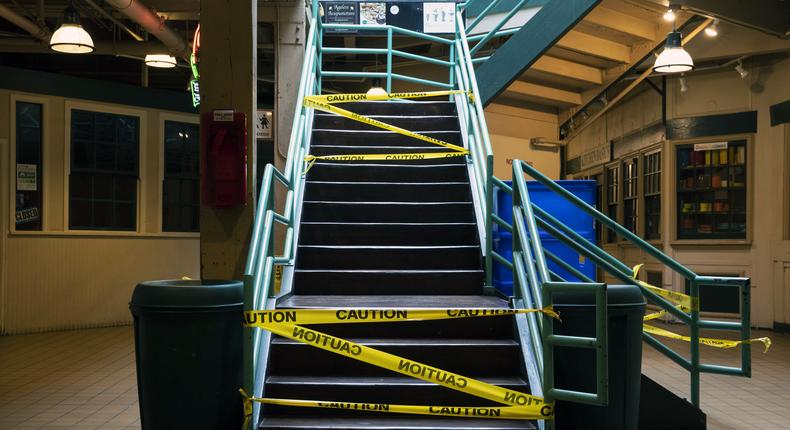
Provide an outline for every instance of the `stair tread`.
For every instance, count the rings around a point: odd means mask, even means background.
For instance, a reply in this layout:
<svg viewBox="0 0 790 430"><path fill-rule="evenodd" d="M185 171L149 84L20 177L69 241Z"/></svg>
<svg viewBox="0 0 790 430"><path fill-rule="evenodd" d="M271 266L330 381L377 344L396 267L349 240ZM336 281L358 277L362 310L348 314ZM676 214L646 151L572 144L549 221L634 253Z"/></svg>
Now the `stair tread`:
<svg viewBox="0 0 790 430"><path fill-rule="evenodd" d="M348 133L365 133L398 134L402 134L397 132L388 130L361 130L343 129L321 128L314 128L313 131L327 132ZM419 131L418 134L445 133L459 133L459 130L449 130L445 129L443 130L429 130Z"/></svg>
<svg viewBox="0 0 790 430"><path fill-rule="evenodd" d="M472 201L443 202L365 202L343 201L310 200L305 200L304 203L320 203L338 205L342 204L345 205L472 205Z"/></svg>
<svg viewBox="0 0 790 430"><path fill-rule="evenodd" d="M296 295L290 297L278 304L277 308L344 308L348 307L361 308L365 307L376 308L467 308L509 308L508 302L503 299L493 296L467 295L435 295L413 296L391 295L357 295L353 296L343 295Z"/></svg>
<svg viewBox="0 0 790 430"><path fill-rule="evenodd" d="M303 225L377 225L388 226L411 225L429 225L434 226L457 225L476 225L476 223L470 222L348 222L326 221L306 221L301 223Z"/></svg>
<svg viewBox="0 0 790 430"><path fill-rule="evenodd" d="M483 271L482 269L307 269L295 268L294 272L331 272L335 273L339 272L358 273L397 273L420 274L447 273L479 273Z"/></svg>
<svg viewBox="0 0 790 430"><path fill-rule="evenodd" d="M300 248L344 249L389 249L393 250L400 249L414 249L419 250L442 249L471 248L479 249L479 245L467 245L463 244L455 245L333 245L316 245L311 244L307 245L299 245Z"/></svg>
<svg viewBox="0 0 790 430"><path fill-rule="evenodd" d="M464 429L475 430L531 429L536 428L531 421L520 420L462 418L437 417L423 418L406 418L385 416L375 417L366 416L357 418L333 418L329 421L326 417L306 418L265 417L260 424L260 428L284 428L307 429L326 428L383 429L396 429L411 430L417 428L427 430Z"/></svg>
<svg viewBox="0 0 790 430"><path fill-rule="evenodd" d="M307 180L306 184L327 185L351 185L355 186L360 185L379 185L388 187L393 186L416 186L459 185L468 185L469 181L460 182L456 181L452 182L359 182L337 181L319 181Z"/></svg>
<svg viewBox="0 0 790 430"><path fill-rule="evenodd" d="M464 346L476 347L483 346L513 346L520 344L511 338L474 339L456 338L444 339L446 338L405 338L349 338L348 340L360 344L373 347L378 346ZM301 342L289 338L277 337L272 337L272 344L294 345L296 344L308 346ZM320 331L320 326L315 329ZM398 324L394 322L391 324Z"/></svg>
<svg viewBox="0 0 790 430"><path fill-rule="evenodd" d="M369 385L373 384L382 385L437 386L437 384L418 379L405 376L320 376L298 375L271 375L266 378L266 383L289 384L317 384L348 385ZM515 385L526 384L525 380L519 377L477 377L474 379L495 385Z"/></svg>

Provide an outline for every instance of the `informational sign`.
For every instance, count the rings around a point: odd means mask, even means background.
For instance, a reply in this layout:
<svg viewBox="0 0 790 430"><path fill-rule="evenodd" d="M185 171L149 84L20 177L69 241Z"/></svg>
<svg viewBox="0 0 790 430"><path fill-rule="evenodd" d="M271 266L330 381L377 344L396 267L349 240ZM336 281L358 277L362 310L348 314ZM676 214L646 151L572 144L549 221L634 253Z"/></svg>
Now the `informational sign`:
<svg viewBox="0 0 790 430"><path fill-rule="evenodd" d="M37 165L33 164L16 164L17 191L37 191Z"/></svg>
<svg viewBox="0 0 790 430"><path fill-rule="evenodd" d="M382 2L342 0L320 0L322 21L326 24L379 26L390 25L414 31L437 34L454 34L457 4L462 0L450 1L430 1L408 0ZM333 28L324 30L328 33L340 33L381 34L380 31L374 30L341 29Z"/></svg>
<svg viewBox="0 0 790 430"><path fill-rule="evenodd" d="M199 81L193 77L190 82L190 89L192 97L193 107L196 107L200 105L201 96L200 95Z"/></svg>
<svg viewBox="0 0 790 430"><path fill-rule="evenodd" d="M231 110L213 110L213 120L216 122L234 122L234 110L230 109Z"/></svg>
<svg viewBox="0 0 790 430"><path fill-rule="evenodd" d="M694 145L694 151L707 151L724 149L728 149L728 142L714 142L710 143L702 143Z"/></svg>
<svg viewBox="0 0 790 430"><path fill-rule="evenodd" d="M360 24L365 25L387 25L386 3L382 2L364 2L360 4Z"/></svg>
<svg viewBox="0 0 790 430"><path fill-rule="evenodd" d="M273 110L258 109L256 113L255 136L256 139L269 139L273 138L273 132L272 128L273 124Z"/></svg>
<svg viewBox="0 0 790 430"><path fill-rule="evenodd" d="M454 33L455 29L455 20L456 4L453 2L427 2L423 4L423 27L425 33Z"/></svg>
<svg viewBox="0 0 790 430"><path fill-rule="evenodd" d="M38 208L26 208L28 209L19 210L15 212L15 220L16 224L22 224L32 222L38 220L40 216Z"/></svg>
<svg viewBox="0 0 790 430"><path fill-rule="evenodd" d="M611 159L611 146L607 143L584 153L580 157L580 170L584 170L588 168L609 162Z"/></svg>
<svg viewBox="0 0 790 430"><path fill-rule="evenodd" d="M330 24L357 24L359 21L359 3L355 2L327 2L322 6L324 9L324 22ZM356 32L355 30L345 29L340 30L333 30L336 32L345 32L352 33Z"/></svg>

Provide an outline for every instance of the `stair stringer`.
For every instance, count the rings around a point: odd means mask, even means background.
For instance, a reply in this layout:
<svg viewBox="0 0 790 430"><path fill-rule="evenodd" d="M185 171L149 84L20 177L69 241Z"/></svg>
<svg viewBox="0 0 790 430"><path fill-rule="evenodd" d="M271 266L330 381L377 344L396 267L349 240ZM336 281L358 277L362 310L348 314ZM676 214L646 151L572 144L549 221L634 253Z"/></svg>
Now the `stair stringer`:
<svg viewBox="0 0 790 430"><path fill-rule="evenodd" d="M465 157L467 170L474 209L478 235L482 258L486 257L485 237L486 233L484 202L481 202L476 190L478 186L478 182L475 174L473 161L470 156ZM471 150L468 139L469 135L469 128L466 122L466 116L464 113L468 106L464 100L465 94L458 94L454 96L459 126L464 149ZM486 185L480 184L484 187Z"/></svg>

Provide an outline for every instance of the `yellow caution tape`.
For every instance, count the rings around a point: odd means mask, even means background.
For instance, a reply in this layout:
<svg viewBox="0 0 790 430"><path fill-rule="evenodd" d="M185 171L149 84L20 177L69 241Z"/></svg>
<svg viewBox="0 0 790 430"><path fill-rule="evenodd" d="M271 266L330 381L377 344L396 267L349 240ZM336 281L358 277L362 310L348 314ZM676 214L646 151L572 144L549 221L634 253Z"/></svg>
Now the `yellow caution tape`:
<svg viewBox="0 0 790 430"><path fill-rule="evenodd" d="M543 416L535 417L526 415L523 408L511 406L505 407L445 406L408 405L378 403L338 402L328 401L249 397L241 390L245 403L257 402L264 404L298 407L304 407L363 411L371 411L387 413L392 413L458 417L512 419L545 419Z"/></svg>
<svg viewBox="0 0 790 430"><path fill-rule="evenodd" d="M459 94L467 93L472 101L474 100L472 93L461 90L443 90L441 91L417 92L408 92L381 94L369 94L365 93L345 94L334 94L306 96L313 100L333 104L353 102L376 101L381 101L395 99L410 99L445 96Z"/></svg>
<svg viewBox="0 0 790 430"><path fill-rule="evenodd" d="M441 152L437 153L425 153L371 154L357 154L320 156L308 155L304 159L308 164L305 174L309 170L317 160L339 161L382 161L405 160L442 159L440 158L462 157L467 154L464 152Z"/></svg>
<svg viewBox="0 0 790 430"><path fill-rule="evenodd" d="M668 290L654 286L637 278L639 271L643 266L643 264L638 264L633 269L632 278L637 284L676 304L677 308L687 313L698 309L698 303L691 296L678 292ZM664 315L654 316L657 314L652 314L650 319L654 319ZM666 313L666 311L660 311L662 312Z"/></svg>
<svg viewBox="0 0 790 430"><path fill-rule="evenodd" d="M260 327L264 328L272 333L328 351L405 375L469 394L478 397L523 409L523 415L543 419L551 417L553 413L553 403L546 403L543 398L504 388L401 357L301 326L287 323L263 323Z"/></svg>
<svg viewBox="0 0 790 430"><path fill-rule="evenodd" d="M367 154L353 154L322 156L307 155L304 160L309 163L305 173L312 167L316 160L343 161L351 161L374 160L380 161L426 159L433 159L464 156L469 154L468 150L460 146L453 144L422 134L414 132L361 115L333 105L339 103L366 101L380 101L394 99L408 99L449 95L465 93L465 91L454 90L450 91L414 92L375 95L361 94L342 94L305 96L304 101L304 106L310 108L338 115L359 122L453 150L453 153Z"/></svg>
<svg viewBox="0 0 790 430"><path fill-rule="evenodd" d="M469 308L447 309L400 309L378 308L324 309L282 309L245 311L244 316L244 324L248 327L264 328L271 323L301 324L301 325L347 323L420 321L450 319L501 316L531 313L543 313L558 320L560 315L550 307L542 309L503 309Z"/></svg>
<svg viewBox="0 0 790 430"><path fill-rule="evenodd" d="M305 96L304 103L306 107L330 113L332 113L363 123L380 128L391 131L410 137L455 150L455 151L468 153L468 151L464 148L441 140L417 133L358 114L312 98L313 96Z"/></svg>
<svg viewBox="0 0 790 430"><path fill-rule="evenodd" d="M756 342L760 342L764 344L764 353L767 353L771 345L771 341L769 337L764 337L745 340L733 340L710 338L700 337L698 342L712 347L721 348L733 348L743 344L751 344ZM683 341L690 342L691 340L689 336L681 335L661 328L646 324L643 324L643 328L644 332L651 334Z"/></svg>
<svg viewBox="0 0 790 430"><path fill-rule="evenodd" d="M460 407L438 406L393 405L284 399L251 398L243 390L246 423L252 413L252 402L311 407L334 408L358 410L378 410L382 412L453 416L523 419L553 419L553 402L547 402L540 397L504 388L398 356L298 325L311 324L419 321L431 320L498 316L537 312L559 319L559 315L552 309L492 309L470 308L448 309L394 309L372 308L368 309L310 309L288 310L261 310L244 312L245 326L263 328L275 334L318 348L399 373L482 398L504 404L508 407Z"/></svg>
<svg viewBox="0 0 790 430"><path fill-rule="evenodd" d="M688 295L659 288L637 279L638 273L644 264L639 264L634 267L632 277L638 284L677 304L677 308L684 312L691 312L692 309L698 309L699 303ZM718 348L733 348L743 344L751 344L757 342L762 342L765 347L764 352L767 353L771 345L771 340L767 337L743 340L732 340L700 337L698 343ZM647 333L664 337L690 342L692 338L674 332L647 324L643 324L643 331ZM668 310L662 310L657 312L645 315L642 321L648 321L660 318L668 314Z"/></svg>

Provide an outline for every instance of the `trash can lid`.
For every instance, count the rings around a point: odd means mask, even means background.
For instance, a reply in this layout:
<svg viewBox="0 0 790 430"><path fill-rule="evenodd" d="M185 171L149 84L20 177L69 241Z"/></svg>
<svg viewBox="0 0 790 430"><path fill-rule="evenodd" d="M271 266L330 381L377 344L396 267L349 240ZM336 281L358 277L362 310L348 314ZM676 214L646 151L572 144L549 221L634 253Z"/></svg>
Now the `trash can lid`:
<svg viewBox="0 0 790 430"><path fill-rule="evenodd" d="M634 285L626 284L628 285L607 285L607 301L609 307L616 306L644 306L646 303L640 288ZM570 293L564 292L559 292L554 294L554 305L559 306L595 306L595 296L592 292L586 293L574 292Z"/></svg>
<svg viewBox="0 0 790 430"><path fill-rule="evenodd" d="M148 281L138 284L133 293L130 304L133 310L143 308L200 309L234 306L241 306L243 302L243 283L239 281L195 280L157 280Z"/></svg>

